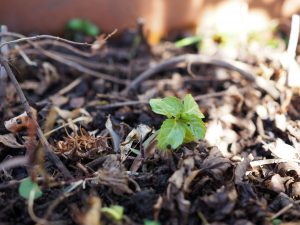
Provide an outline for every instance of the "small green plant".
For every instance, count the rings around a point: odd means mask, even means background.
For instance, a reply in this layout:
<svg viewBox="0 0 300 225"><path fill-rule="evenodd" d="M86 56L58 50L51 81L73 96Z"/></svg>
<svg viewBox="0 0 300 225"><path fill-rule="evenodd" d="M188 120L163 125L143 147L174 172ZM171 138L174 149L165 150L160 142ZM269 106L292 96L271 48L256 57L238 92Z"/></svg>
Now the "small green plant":
<svg viewBox="0 0 300 225"><path fill-rule="evenodd" d="M160 225L160 223L158 221L145 219L144 221L144 225Z"/></svg>
<svg viewBox="0 0 300 225"><path fill-rule="evenodd" d="M19 193L23 198L28 199L30 198L30 195L33 191L34 193L34 197L32 198L36 199L42 196L42 192L37 183L33 182L30 177L27 177L22 180L19 187Z"/></svg>
<svg viewBox="0 0 300 225"><path fill-rule="evenodd" d="M100 31L98 27L94 24L88 20L76 18L71 20L67 23L66 27L68 30L76 32L81 32L87 35L93 36L94 37L98 35L99 35Z"/></svg>
<svg viewBox="0 0 300 225"><path fill-rule="evenodd" d="M158 146L160 150L170 149L174 149L178 148L181 144L199 140L204 138L206 130L205 123L201 120L205 117L201 112L197 104L191 94L187 94L184 99L183 102L175 97L166 97L162 99L151 99L150 104L152 111L158 114L165 115L167 118L161 126L157 136Z"/></svg>
<svg viewBox="0 0 300 225"><path fill-rule="evenodd" d="M274 219L273 221L272 219L272 224L274 225L278 225L282 224L282 221L279 219Z"/></svg>
<svg viewBox="0 0 300 225"><path fill-rule="evenodd" d="M122 220L122 219L124 215L124 208L122 206L118 205L113 205L109 207L103 207L101 210L101 212L105 213L113 219L113 220L118 221Z"/></svg>
<svg viewBox="0 0 300 225"><path fill-rule="evenodd" d="M198 35L194 36L186 37L175 42L175 46L178 48L187 47L185 46L195 45L199 46L201 42L201 37Z"/></svg>

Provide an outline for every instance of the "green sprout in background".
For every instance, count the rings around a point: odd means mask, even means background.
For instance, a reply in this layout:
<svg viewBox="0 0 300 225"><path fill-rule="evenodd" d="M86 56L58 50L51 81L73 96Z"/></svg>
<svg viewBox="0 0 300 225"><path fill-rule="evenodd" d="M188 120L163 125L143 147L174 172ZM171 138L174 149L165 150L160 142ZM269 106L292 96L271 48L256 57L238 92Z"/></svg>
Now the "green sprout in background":
<svg viewBox="0 0 300 225"><path fill-rule="evenodd" d="M199 35L195 35L195 36L186 37L179 40L175 42L175 46L179 48L180 48L196 44L198 46L200 46L201 40L202 40L200 36Z"/></svg>
<svg viewBox="0 0 300 225"><path fill-rule="evenodd" d="M160 225L160 223L158 221L145 219L144 221L144 225Z"/></svg>
<svg viewBox="0 0 300 225"><path fill-rule="evenodd" d="M66 26L65 33L66 31L66 37L72 40L77 41L83 41L82 38L82 36L96 37L100 34L100 30L97 25L96 25L90 21L85 19L74 18L67 23Z"/></svg>
<svg viewBox="0 0 300 225"><path fill-rule="evenodd" d="M100 31L98 27L94 24L88 20L75 18L75 19L70 20L67 25L67 29L74 31L81 32L82 32L87 35L95 37L95 36L99 35Z"/></svg>
<svg viewBox="0 0 300 225"><path fill-rule="evenodd" d="M204 138L206 130L205 124L202 120L204 117L199 108L192 95L188 94L184 98L183 102L175 97L168 97L161 99L151 99L150 104L152 111L158 114L165 115L167 118L161 126L157 136L158 146L159 150L174 149L178 148L181 144L199 140Z"/></svg>

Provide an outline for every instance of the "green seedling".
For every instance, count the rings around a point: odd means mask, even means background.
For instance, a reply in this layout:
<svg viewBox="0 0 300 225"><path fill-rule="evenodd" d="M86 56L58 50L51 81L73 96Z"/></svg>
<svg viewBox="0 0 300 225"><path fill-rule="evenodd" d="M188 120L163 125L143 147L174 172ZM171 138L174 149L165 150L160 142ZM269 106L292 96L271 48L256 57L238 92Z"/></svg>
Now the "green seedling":
<svg viewBox="0 0 300 225"><path fill-rule="evenodd" d="M160 225L160 223L158 221L145 219L144 221L144 225Z"/></svg>
<svg viewBox="0 0 300 225"><path fill-rule="evenodd" d="M274 225L278 225L282 224L282 221L279 219L274 219L273 221L272 219L272 224Z"/></svg>
<svg viewBox="0 0 300 225"><path fill-rule="evenodd" d="M26 177L28 178L23 179L21 183L20 184L19 189L19 193L23 198L28 199L30 198L30 195L33 191L34 193L34 197L32 198L36 199L42 196L42 192L37 183L33 182L30 177Z"/></svg>
<svg viewBox="0 0 300 225"><path fill-rule="evenodd" d="M186 37L175 42L175 46L179 48L180 48L196 44L199 45L201 42L201 37L197 35L196 36Z"/></svg>
<svg viewBox="0 0 300 225"><path fill-rule="evenodd" d="M87 35L95 37L98 35L99 35L100 31L98 27L94 24L88 20L76 18L71 20L67 23L66 27L68 30L77 32L81 32Z"/></svg>
<svg viewBox="0 0 300 225"><path fill-rule="evenodd" d="M204 138L206 130L205 123L201 120L205 117L201 112L197 104L191 94L187 94L184 99L183 102L175 97L168 97L161 99L151 99L150 104L152 111L158 114L166 116L167 118L161 126L157 136L158 146L159 150L174 149L178 148L181 144L199 140Z"/></svg>
<svg viewBox="0 0 300 225"><path fill-rule="evenodd" d="M105 213L113 219L113 220L118 221L122 220L122 219L124 215L124 208L121 206L117 205L113 205L109 207L103 207L101 210L101 212Z"/></svg>

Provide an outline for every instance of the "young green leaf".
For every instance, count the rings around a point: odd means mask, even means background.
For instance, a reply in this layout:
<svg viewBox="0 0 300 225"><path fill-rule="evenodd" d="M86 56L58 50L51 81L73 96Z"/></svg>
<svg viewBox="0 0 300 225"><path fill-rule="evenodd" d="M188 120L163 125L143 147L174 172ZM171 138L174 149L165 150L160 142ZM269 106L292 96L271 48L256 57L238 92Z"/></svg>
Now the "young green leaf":
<svg viewBox="0 0 300 225"><path fill-rule="evenodd" d="M204 137L206 132L206 128L204 123L201 118L199 118L195 116L191 115L189 118L189 121L186 122L186 129L190 131L191 134L192 132L193 138L194 136L194 141L205 138ZM189 135L189 132L187 132L188 133Z"/></svg>
<svg viewBox="0 0 300 225"><path fill-rule="evenodd" d="M175 149L183 143L187 143L192 141L196 141L204 138L206 130L205 124L202 120L204 117L199 108L192 95L189 94L185 96L183 103L176 97L167 97L163 99L151 99L150 104L153 111L158 114L164 115L168 117L168 119L164 121L158 133L157 139L158 143L158 148L162 150L171 148Z"/></svg>
<svg viewBox="0 0 300 225"><path fill-rule="evenodd" d="M34 191L34 199L36 199L42 196L42 192L37 184L38 183L32 182L32 181L30 177L26 177L28 178L23 179L19 187L19 194L24 198L29 199L30 195L31 192Z"/></svg>
<svg viewBox="0 0 300 225"><path fill-rule="evenodd" d="M161 115L166 115L168 114L164 108L162 106L162 99L151 99L149 103L153 112L154 112Z"/></svg>
<svg viewBox="0 0 300 225"><path fill-rule="evenodd" d="M152 109L155 113L167 116L169 118L178 116L182 111L183 110L183 106L181 102L178 98L174 97L166 97L162 99L151 99L150 101L150 105Z"/></svg>
<svg viewBox="0 0 300 225"><path fill-rule="evenodd" d="M185 135L183 143L187 143L191 142L195 140L195 138L192 132L191 131L190 127L185 123L184 122L184 126L186 133L185 131Z"/></svg>
<svg viewBox="0 0 300 225"><path fill-rule="evenodd" d="M201 112L198 105L195 101L191 94L189 94L185 96L183 103L183 107L182 118L187 119L189 118L189 115L193 115L200 118L204 118L204 116Z"/></svg>
<svg viewBox="0 0 300 225"><path fill-rule="evenodd" d="M197 35L198 36L186 37L184 38L175 42L175 46L179 48L187 46L194 44L198 44L201 40L201 37Z"/></svg>
<svg viewBox="0 0 300 225"><path fill-rule="evenodd" d="M186 133L184 126L181 122L179 122L174 119L168 119L163 122L163 123L159 131L159 133L157 137L158 143L158 148L162 150L170 148L175 149L182 144L185 136L185 131Z"/></svg>
<svg viewBox="0 0 300 225"><path fill-rule="evenodd" d="M76 19L71 19L67 24L67 28L75 31L81 31L83 26L83 21L82 19L74 18Z"/></svg>
<svg viewBox="0 0 300 225"><path fill-rule="evenodd" d="M66 24L67 29L79 32L83 32L87 35L94 36L94 37L98 35L100 32L99 28L94 24L88 20L81 19L77 18L71 20Z"/></svg>
<svg viewBox="0 0 300 225"><path fill-rule="evenodd" d="M273 219L272 222L273 225L278 225L282 224L282 220L278 219Z"/></svg>
<svg viewBox="0 0 300 225"><path fill-rule="evenodd" d="M112 219L116 221L120 221L123 218L124 214L124 208L121 206L117 205L113 205L109 207L104 207L100 210L104 213L108 214Z"/></svg>
<svg viewBox="0 0 300 225"><path fill-rule="evenodd" d="M88 35L96 37L94 36L97 36L100 32L100 31L98 27L94 24L88 20L83 20L82 27L83 25L82 30L83 32Z"/></svg>
<svg viewBox="0 0 300 225"><path fill-rule="evenodd" d="M151 220L145 219L144 221L144 225L160 225L160 223L159 222L155 220Z"/></svg>

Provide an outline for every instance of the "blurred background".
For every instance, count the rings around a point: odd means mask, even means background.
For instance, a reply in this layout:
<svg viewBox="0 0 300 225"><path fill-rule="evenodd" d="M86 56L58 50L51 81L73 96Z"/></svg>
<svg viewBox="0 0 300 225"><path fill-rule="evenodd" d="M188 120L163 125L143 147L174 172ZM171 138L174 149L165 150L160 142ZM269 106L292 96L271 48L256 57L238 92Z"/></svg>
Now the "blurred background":
<svg viewBox="0 0 300 225"><path fill-rule="evenodd" d="M300 11L300 1L296 0L206 0L132 0L128 1L120 0L89 0L85 1L79 0L29 0L25 1L15 0L2 0L0 10L0 23L8 26L9 30L25 34L33 32L41 33L62 34L68 21L75 18L87 19L96 25L100 31L109 33L116 29L121 33L125 30L136 26L137 18L143 18L145 22L145 29L147 36L151 43L156 43L163 37L167 36L173 32L183 31L202 32L211 29L221 32L225 31L233 33L260 31L266 28L273 20L282 26L288 28L291 15Z"/></svg>

